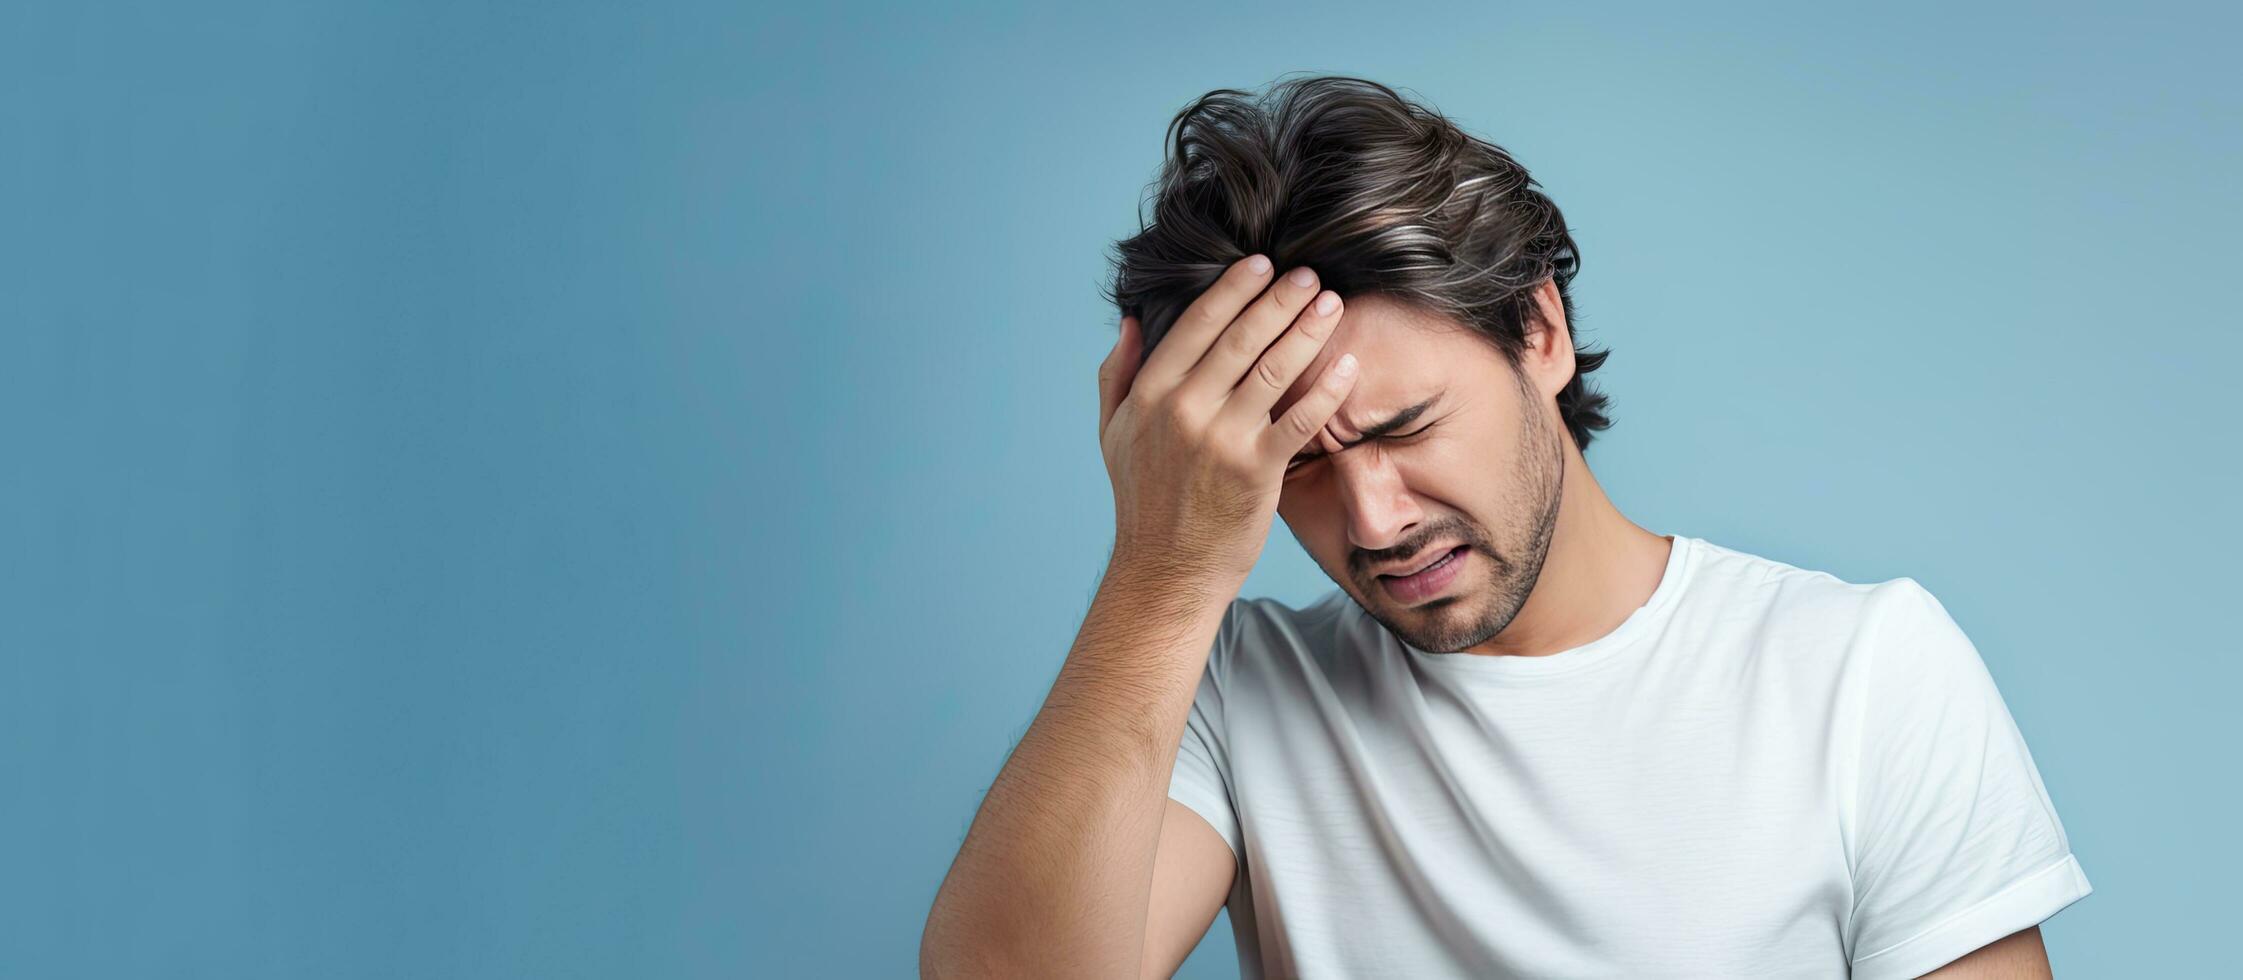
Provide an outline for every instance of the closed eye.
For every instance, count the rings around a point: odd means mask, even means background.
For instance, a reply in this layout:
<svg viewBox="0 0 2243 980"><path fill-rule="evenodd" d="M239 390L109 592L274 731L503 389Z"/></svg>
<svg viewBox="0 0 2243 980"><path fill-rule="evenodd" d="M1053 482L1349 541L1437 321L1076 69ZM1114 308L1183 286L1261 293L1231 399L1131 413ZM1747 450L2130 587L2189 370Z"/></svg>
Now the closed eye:
<svg viewBox="0 0 2243 980"><path fill-rule="evenodd" d="M1438 425L1438 421L1421 427L1411 432L1394 434L1378 437L1379 441L1393 441L1410 439ZM1317 453L1299 455L1290 460L1287 467L1288 472L1323 458L1328 454Z"/></svg>

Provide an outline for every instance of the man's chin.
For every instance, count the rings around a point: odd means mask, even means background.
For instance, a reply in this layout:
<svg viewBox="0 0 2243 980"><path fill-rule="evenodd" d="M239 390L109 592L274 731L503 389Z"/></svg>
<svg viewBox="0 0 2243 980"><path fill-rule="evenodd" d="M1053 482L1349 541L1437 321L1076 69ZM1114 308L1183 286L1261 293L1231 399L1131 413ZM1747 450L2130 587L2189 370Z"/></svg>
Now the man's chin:
<svg viewBox="0 0 2243 980"><path fill-rule="evenodd" d="M1458 604L1453 600L1435 599L1414 605L1405 605L1382 595L1376 604L1366 607L1374 619L1409 646L1428 652L1450 652L1442 648L1457 642L1451 622Z"/></svg>

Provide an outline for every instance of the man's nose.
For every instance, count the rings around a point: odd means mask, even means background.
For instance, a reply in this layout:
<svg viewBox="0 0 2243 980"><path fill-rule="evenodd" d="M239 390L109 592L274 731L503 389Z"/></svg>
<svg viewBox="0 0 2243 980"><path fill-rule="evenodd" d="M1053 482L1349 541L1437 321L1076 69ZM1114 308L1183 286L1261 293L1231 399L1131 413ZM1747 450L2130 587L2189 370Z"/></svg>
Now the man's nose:
<svg viewBox="0 0 2243 980"><path fill-rule="evenodd" d="M1394 547L1420 522L1422 515L1396 466L1375 444L1337 453L1328 460L1335 466L1342 506L1345 510L1350 543L1360 549L1376 551Z"/></svg>

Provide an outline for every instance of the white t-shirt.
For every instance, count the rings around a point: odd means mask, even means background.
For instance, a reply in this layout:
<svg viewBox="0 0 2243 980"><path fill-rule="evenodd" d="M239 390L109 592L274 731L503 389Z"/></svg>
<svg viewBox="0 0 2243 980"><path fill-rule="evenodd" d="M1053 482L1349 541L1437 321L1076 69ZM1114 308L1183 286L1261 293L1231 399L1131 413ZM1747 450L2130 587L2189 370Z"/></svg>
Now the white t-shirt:
<svg viewBox="0 0 2243 980"><path fill-rule="evenodd" d="M2020 733L1977 651L1941 604L1910 577L1863 585L1679 535L1651 598L1607 636L1567 651L1535 657L1432 654L1404 644L1338 589L1300 610L1267 598L1235 599L1226 613L1187 721L1169 792L1223 835L1241 864L1228 904L1244 977L1915 977L2050 916L2091 891Z"/></svg>

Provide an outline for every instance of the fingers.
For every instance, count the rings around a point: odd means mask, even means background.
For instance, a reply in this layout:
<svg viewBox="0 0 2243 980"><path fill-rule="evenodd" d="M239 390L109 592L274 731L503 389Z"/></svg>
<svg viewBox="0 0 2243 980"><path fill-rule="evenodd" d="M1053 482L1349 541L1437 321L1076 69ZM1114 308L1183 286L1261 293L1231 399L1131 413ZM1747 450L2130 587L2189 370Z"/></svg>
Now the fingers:
<svg viewBox="0 0 2243 980"><path fill-rule="evenodd" d="M1358 372L1352 353L1335 358L1319 376L1318 382L1277 421L1262 431L1261 439L1264 458L1273 466L1301 451L1332 417L1355 383Z"/></svg>
<svg viewBox="0 0 2243 980"><path fill-rule="evenodd" d="M1181 385L1194 397L1223 401L1257 361L1318 294L1319 279L1308 267L1298 267L1281 277L1240 313L1193 368Z"/></svg>
<svg viewBox="0 0 2243 980"><path fill-rule="evenodd" d="M1120 332L1115 345L1100 366L1098 375L1100 396L1099 433L1104 433L1113 415L1130 390L1135 376L1139 371L1141 339L1136 318L1131 316L1123 316L1120 325Z"/></svg>
<svg viewBox="0 0 2243 980"><path fill-rule="evenodd" d="M1266 256L1255 254L1235 262L1182 313L1138 371L1136 385L1158 396L1177 386L1237 316L1257 296L1261 294L1272 277L1271 264Z"/></svg>
<svg viewBox="0 0 2243 980"><path fill-rule="evenodd" d="M1343 304L1336 293L1325 291L1295 317L1290 326L1259 358L1230 394L1222 412L1242 420L1258 420L1267 425L1271 409L1313 363L1335 332L1342 316Z"/></svg>

